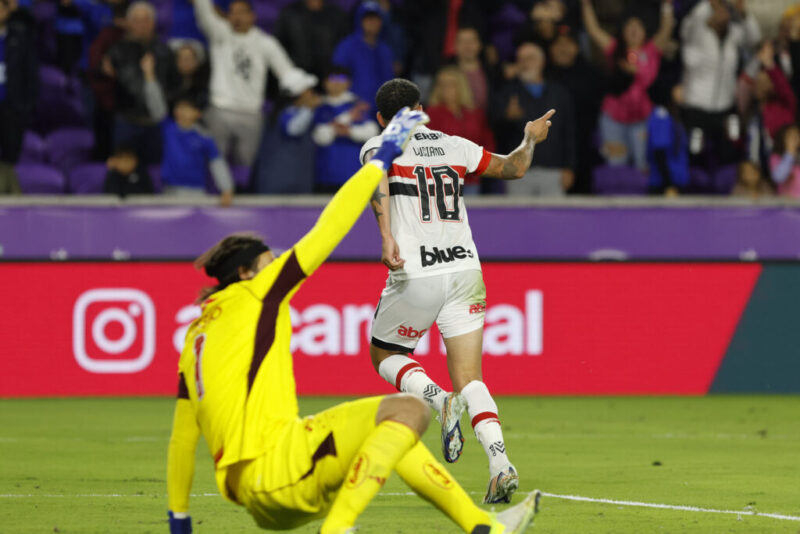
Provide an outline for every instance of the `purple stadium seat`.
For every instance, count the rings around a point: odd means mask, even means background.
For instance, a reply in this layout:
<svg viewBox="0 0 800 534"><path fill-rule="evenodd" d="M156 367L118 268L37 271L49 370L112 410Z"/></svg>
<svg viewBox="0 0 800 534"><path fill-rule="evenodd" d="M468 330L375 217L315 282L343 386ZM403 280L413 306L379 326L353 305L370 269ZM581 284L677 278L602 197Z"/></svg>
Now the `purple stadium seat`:
<svg viewBox="0 0 800 534"><path fill-rule="evenodd" d="M103 192L103 186L107 169L105 164L101 163L89 163L76 166L68 172L68 188L70 192L77 194L99 194Z"/></svg>
<svg viewBox="0 0 800 534"><path fill-rule="evenodd" d="M38 102L35 116L33 120L33 129L39 133L44 134L60 128L74 128L84 126L87 122L83 112L82 106L75 100L62 95L45 98L44 93Z"/></svg>
<svg viewBox="0 0 800 534"><path fill-rule="evenodd" d="M93 134L91 130L79 128L67 128L54 131L46 137L46 142L48 158L51 163L65 171L67 171L80 164L90 162L92 149L94 144Z"/></svg>
<svg viewBox="0 0 800 534"><path fill-rule="evenodd" d="M23 144L20 159L20 163L40 163L44 162L45 156L45 148L46 146L44 140L34 132L30 131L26 131L23 138Z"/></svg>
<svg viewBox="0 0 800 534"><path fill-rule="evenodd" d="M236 165L231 167L231 172L233 179L234 183L237 188L248 188L250 184L251 176L251 169L249 166L241 165Z"/></svg>
<svg viewBox="0 0 800 534"><path fill-rule="evenodd" d="M163 189L163 184L160 165L150 165L147 170L153 186L154 193L161 193Z"/></svg>
<svg viewBox="0 0 800 534"><path fill-rule="evenodd" d="M527 17L524 11L511 3L507 3L503 8L492 17L492 27L494 31L503 30L515 30L525 22Z"/></svg>
<svg viewBox="0 0 800 534"><path fill-rule="evenodd" d="M738 166L732 165L733 166L728 166L718 169L714 176L713 187L714 192L725 195L729 195L736 182L738 173Z"/></svg>
<svg viewBox="0 0 800 534"><path fill-rule="evenodd" d="M52 65L42 65L39 69L39 78L41 85L41 89L43 92L50 88L65 90L69 84L69 80L62 70Z"/></svg>
<svg viewBox="0 0 800 534"><path fill-rule="evenodd" d="M709 193L712 189L712 178L705 170L698 168L690 168L690 176L688 190L689 193Z"/></svg>
<svg viewBox="0 0 800 534"><path fill-rule="evenodd" d="M594 188L596 193L600 195L639 195L646 194L648 185L648 177L634 168L623 166L609 166L605 165L595 169L594 174Z"/></svg>
<svg viewBox="0 0 800 534"><path fill-rule="evenodd" d="M53 22L57 14L58 6L56 2L34 2L32 10L32 14L37 21L44 24Z"/></svg>
<svg viewBox="0 0 800 534"><path fill-rule="evenodd" d="M60 194L65 191L66 181L64 175L60 170L45 164L31 163L20 163L16 167L19 183L24 194Z"/></svg>

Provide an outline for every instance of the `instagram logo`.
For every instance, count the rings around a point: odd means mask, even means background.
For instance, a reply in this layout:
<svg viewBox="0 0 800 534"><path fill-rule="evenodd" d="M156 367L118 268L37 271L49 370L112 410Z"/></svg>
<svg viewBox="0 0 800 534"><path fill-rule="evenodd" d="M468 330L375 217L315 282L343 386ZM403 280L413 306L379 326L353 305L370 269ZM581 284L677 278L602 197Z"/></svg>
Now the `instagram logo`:
<svg viewBox="0 0 800 534"><path fill-rule="evenodd" d="M137 289L125 288L103 288L88 290L81 294L75 303L73 311L73 352L77 362L85 370L94 373L136 373L148 367L155 354L155 309L151 298L145 293Z"/></svg>

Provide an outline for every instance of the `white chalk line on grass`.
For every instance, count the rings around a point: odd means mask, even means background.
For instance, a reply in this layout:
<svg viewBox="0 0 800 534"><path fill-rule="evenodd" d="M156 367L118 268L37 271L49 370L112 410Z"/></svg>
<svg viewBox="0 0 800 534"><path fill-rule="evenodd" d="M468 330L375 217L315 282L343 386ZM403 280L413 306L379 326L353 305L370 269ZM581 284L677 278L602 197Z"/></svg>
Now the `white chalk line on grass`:
<svg viewBox="0 0 800 534"><path fill-rule="evenodd" d="M751 516L766 517L775 519L800 522L800 516L793 516L781 514L758 512L754 510L725 510L713 509L682 505L674 505L655 503L650 503L633 501L617 500L570 495L562 495L543 492L544 497L575 501L617 505L622 506L639 507L659 509L705 513L728 514L740 516Z"/></svg>
<svg viewBox="0 0 800 534"><path fill-rule="evenodd" d="M684 505L675 505L589 497L573 495L566 495L543 492L543 497L573 501L615 505L619 506L636 507L700 513L708 513L755 517L762 517L780 520L800 522L800 516L794 516L783 514L759 512L752 510L723 510ZM84 494L0 494L0 498L127 498L146 497L153 498L164 497L163 495L145 494L99 494L88 493ZM416 496L414 492L388 492L379 494L383 496ZM219 493L199 493L190 495L192 497L218 497ZM475 495L484 494L480 492L469 492Z"/></svg>

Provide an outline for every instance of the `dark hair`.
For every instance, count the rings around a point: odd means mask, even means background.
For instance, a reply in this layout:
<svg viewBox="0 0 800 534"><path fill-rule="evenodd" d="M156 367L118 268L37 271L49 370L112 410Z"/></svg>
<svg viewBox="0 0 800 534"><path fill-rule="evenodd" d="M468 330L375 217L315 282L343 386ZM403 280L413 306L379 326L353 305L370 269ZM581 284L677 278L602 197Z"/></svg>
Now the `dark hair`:
<svg viewBox="0 0 800 534"><path fill-rule="evenodd" d="M138 159L138 155L135 147L129 144L120 144L114 147L112 155L117 157L120 156L131 156ZM7 0L0 0L1 3Z"/></svg>
<svg viewBox="0 0 800 534"><path fill-rule="evenodd" d="M253 233L235 233L224 238L195 260L194 265L196 269L204 269L209 275L239 253L251 247L266 247L262 239ZM214 293L223 289L232 283L240 281L238 267L244 267L251 270L255 270L258 264L258 254L255 258L244 264L238 266L228 275L218 279L219 283L215 286L209 286L202 289L196 302L200 303Z"/></svg>
<svg viewBox="0 0 800 534"><path fill-rule="evenodd" d="M234 4L237 3L241 3L246 5L250 11L254 11L253 5L251 1L252 0L231 0L228 6L228 11L230 11L230 7Z"/></svg>
<svg viewBox="0 0 800 534"><path fill-rule="evenodd" d="M325 72L325 78L335 75L342 75L346 76L350 79L352 79L352 71L348 68L343 66L337 65L331 65Z"/></svg>
<svg viewBox="0 0 800 534"><path fill-rule="evenodd" d="M176 108L181 105L187 105L201 112L204 107L198 104L197 97L187 92L180 95L175 101L173 108Z"/></svg>
<svg viewBox="0 0 800 534"><path fill-rule="evenodd" d="M779 128L774 137L773 153L778 154L784 154L786 150L785 138L788 132L792 129L796 129L800 130L800 126L794 123L790 123Z"/></svg>
<svg viewBox="0 0 800 534"><path fill-rule="evenodd" d="M392 119L397 112L404 107L415 108L420 102L421 95L419 89L415 84L408 80L400 78L395 78L384 83L376 93L375 100L378 110L384 120L388 121Z"/></svg>

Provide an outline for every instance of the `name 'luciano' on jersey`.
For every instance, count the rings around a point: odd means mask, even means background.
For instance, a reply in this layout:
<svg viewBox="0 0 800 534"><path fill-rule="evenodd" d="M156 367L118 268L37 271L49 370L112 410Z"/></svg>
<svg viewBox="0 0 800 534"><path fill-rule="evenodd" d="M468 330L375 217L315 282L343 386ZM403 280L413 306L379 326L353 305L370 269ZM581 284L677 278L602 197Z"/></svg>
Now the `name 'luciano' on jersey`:
<svg viewBox="0 0 800 534"><path fill-rule="evenodd" d="M440 147L434 146L421 146L419 147L413 147L413 151L416 156L423 157L436 157L445 156L446 154L444 149Z"/></svg>

